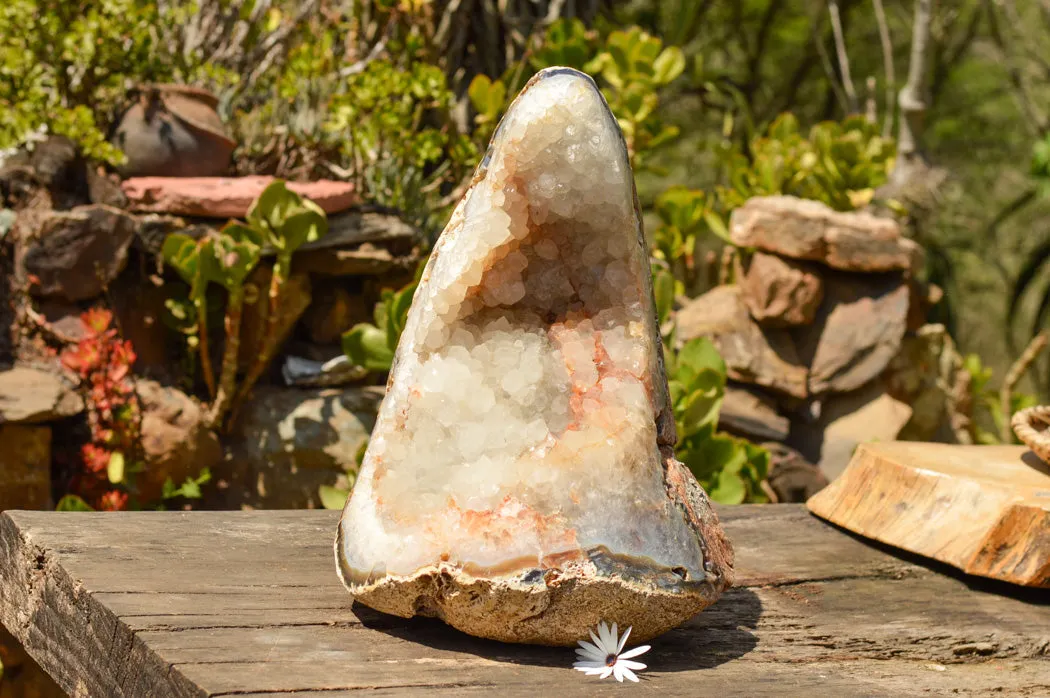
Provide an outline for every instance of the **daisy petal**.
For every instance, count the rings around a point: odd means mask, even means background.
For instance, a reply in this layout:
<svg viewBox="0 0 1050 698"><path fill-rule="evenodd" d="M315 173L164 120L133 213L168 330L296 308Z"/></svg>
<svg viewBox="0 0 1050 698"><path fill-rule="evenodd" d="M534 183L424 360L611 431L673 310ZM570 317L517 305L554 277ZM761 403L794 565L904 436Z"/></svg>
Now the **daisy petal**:
<svg viewBox="0 0 1050 698"><path fill-rule="evenodd" d="M606 666L604 662L588 661L578 661L573 664L573 668L582 669L592 669L597 668L602 669Z"/></svg>
<svg viewBox="0 0 1050 698"><path fill-rule="evenodd" d="M603 679L607 678L613 671L615 668L606 666L600 674L600 678Z"/></svg>
<svg viewBox="0 0 1050 698"><path fill-rule="evenodd" d="M624 668L617 663L613 668L613 673L614 677L618 682L623 683L623 674Z"/></svg>
<svg viewBox="0 0 1050 698"><path fill-rule="evenodd" d="M647 668L646 664L634 661L629 660L625 660L621 658L616 662L620 665L633 670L643 670Z"/></svg>
<svg viewBox="0 0 1050 698"><path fill-rule="evenodd" d="M623 675L631 681L634 682L639 682L638 678L630 669L625 666L622 670Z"/></svg>
<svg viewBox="0 0 1050 698"><path fill-rule="evenodd" d="M598 660L604 660L607 654L603 652L594 644L584 641L579 642L581 648L575 650L578 655L592 657Z"/></svg>
<svg viewBox="0 0 1050 698"><path fill-rule="evenodd" d="M609 633L609 628L604 621L599 623L598 630L598 634L601 641L599 645L603 650L610 654L615 652L615 640L610 640Z"/></svg>
<svg viewBox="0 0 1050 698"><path fill-rule="evenodd" d="M616 647L617 647L618 631L617 623L614 622L611 626L609 634L609 638L611 649L611 653L617 652Z"/></svg>
<svg viewBox="0 0 1050 698"><path fill-rule="evenodd" d="M616 653L618 654L623 651L624 648L633 626L629 626L625 631L617 646Z"/></svg>
<svg viewBox="0 0 1050 698"><path fill-rule="evenodd" d="M589 633L592 640L598 651L604 655L608 654L603 645L603 640L599 636L598 637L592 629ZM600 633L600 626L599 631Z"/></svg>
<svg viewBox="0 0 1050 698"><path fill-rule="evenodd" d="M640 655L650 650L652 646L646 645L641 645L643 646L636 647L624 653L617 655L622 659L629 659Z"/></svg>

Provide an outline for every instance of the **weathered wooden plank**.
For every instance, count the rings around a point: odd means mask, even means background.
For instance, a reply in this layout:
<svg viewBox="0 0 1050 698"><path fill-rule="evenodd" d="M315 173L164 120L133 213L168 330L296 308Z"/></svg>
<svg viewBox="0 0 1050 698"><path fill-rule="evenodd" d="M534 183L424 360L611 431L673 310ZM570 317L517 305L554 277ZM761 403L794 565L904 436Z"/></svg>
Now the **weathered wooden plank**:
<svg viewBox="0 0 1050 698"><path fill-rule="evenodd" d="M1050 468L1022 446L974 446L904 442L861 444L842 476L807 502L810 511L859 534L950 564L966 572L1028 586L1050 588Z"/></svg>
<svg viewBox="0 0 1050 698"><path fill-rule="evenodd" d="M13 512L0 517L0 617L66 689L99 696L347 695L365 689L387 694L415 690L462 695L479 693L589 695L612 688L568 670L573 654L563 649L513 646L471 638L430 619L397 620L351 604L334 575L331 544L336 515L328 512L185 513L106 515ZM889 555L819 521L797 506L735 507L723 510L724 523L737 548L741 586L686 625L654 641L645 682L637 690L676 694L781 695L813 691L841 696L995 691L1032 696L1050 694L1050 595L1035 592L1015 598L968 588L966 582Z"/></svg>

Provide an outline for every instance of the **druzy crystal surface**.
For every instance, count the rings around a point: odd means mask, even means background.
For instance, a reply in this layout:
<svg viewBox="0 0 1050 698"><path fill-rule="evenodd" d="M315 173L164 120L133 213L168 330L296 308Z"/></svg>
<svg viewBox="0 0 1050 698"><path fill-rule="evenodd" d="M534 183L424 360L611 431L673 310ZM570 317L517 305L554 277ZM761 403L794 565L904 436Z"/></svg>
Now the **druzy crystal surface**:
<svg viewBox="0 0 1050 698"><path fill-rule="evenodd" d="M701 490L673 457L673 424L668 409L646 251L636 207L633 178L622 136L598 89L586 75L567 69L547 69L532 79L500 124L485 159L436 246L416 292L380 413L353 493L343 514L337 544L340 573L357 599L384 612L436 615L468 632L512 641L572 643L600 618L630 622L633 610L616 619L603 604L647 604L669 595L674 611L652 634L684 620L710 602L727 582L730 551Z"/></svg>

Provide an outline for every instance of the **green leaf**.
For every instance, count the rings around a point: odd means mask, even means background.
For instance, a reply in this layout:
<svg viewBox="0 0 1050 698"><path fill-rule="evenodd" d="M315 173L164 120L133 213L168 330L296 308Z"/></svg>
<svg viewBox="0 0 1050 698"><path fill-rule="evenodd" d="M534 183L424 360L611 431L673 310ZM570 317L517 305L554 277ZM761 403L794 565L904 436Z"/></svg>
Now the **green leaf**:
<svg viewBox="0 0 1050 698"><path fill-rule="evenodd" d="M162 499L168 499L179 497L183 497L189 499L198 499L202 497L201 485L208 483L211 479L210 469L205 466L200 472L196 478L187 477L185 481L180 487L176 488L170 476L165 481L162 490Z"/></svg>
<svg viewBox="0 0 1050 698"><path fill-rule="evenodd" d="M82 512L95 511L95 509L88 504L80 497L74 494L67 494L60 499L56 506L56 511L63 512Z"/></svg>
<svg viewBox="0 0 1050 698"><path fill-rule="evenodd" d="M318 489L318 494L323 508L330 510L342 510L349 496L350 492L346 490L332 486L326 485L321 485Z"/></svg>
<svg viewBox="0 0 1050 698"><path fill-rule="evenodd" d="M680 48L671 46L664 49L659 55L653 63L653 81L660 86L667 85L679 76L683 72L686 65L685 57Z"/></svg>
<svg viewBox="0 0 1050 698"><path fill-rule="evenodd" d="M691 393L681 401L679 410L675 410L681 432L680 438L687 438L706 428L713 430L717 423L719 413L723 400L721 389L713 389L707 391L697 390Z"/></svg>
<svg viewBox="0 0 1050 698"><path fill-rule="evenodd" d="M698 379L704 371L710 371L719 376L726 376L726 367L724 361L714 344L707 337L700 337L687 341L677 354L676 364L680 380L684 371L684 383L688 386Z"/></svg>
<svg viewBox="0 0 1050 698"><path fill-rule="evenodd" d="M286 183L282 180L276 180L268 186L264 190L251 206L247 214L248 223L252 226L272 233L278 229L283 221L295 210L302 208L302 198L287 188Z"/></svg>
<svg viewBox="0 0 1050 698"><path fill-rule="evenodd" d="M658 322L662 326L669 318L673 308L675 293L675 280L673 275L667 269L659 269L653 274L654 294L655 304Z"/></svg>
<svg viewBox="0 0 1050 698"><path fill-rule="evenodd" d="M389 371L393 362L394 354L387 342L387 334L372 324L361 323L356 325L343 335L342 344L345 355L356 365L361 366L367 370L379 372Z"/></svg>
<svg viewBox="0 0 1050 698"><path fill-rule="evenodd" d="M717 503L730 505L743 503L747 494L747 489L742 479L739 475L724 469L719 475L714 486L710 490L711 499Z"/></svg>
<svg viewBox="0 0 1050 698"><path fill-rule="evenodd" d="M721 218L713 212L709 211L705 211L703 215L704 220L707 224L708 228L718 237L728 244L734 244L730 236L729 232Z"/></svg>
<svg viewBox="0 0 1050 698"><path fill-rule="evenodd" d="M107 476L110 483L119 484L124 480L125 470L125 458L122 452L118 451L113 451L110 457L107 468Z"/></svg>
<svg viewBox="0 0 1050 698"><path fill-rule="evenodd" d="M266 236L264 232L254 227L242 224L236 221L230 221L220 230L220 234L227 236L237 244L251 244L262 249L266 241Z"/></svg>
<svg viewBox="0 0 1050 698"><path fill-rule="evenodd" d="M388 346L391 350L395 350L407 320L407 316L412 302L417 284L413 283L395 293L387 306L388 318L385 328Z"/></svg>
<svg viewBox="0 0 1050 698"><path fill-rule="evenodd" d="M197 241L189 236L181 233L172 233L165 238L161 252L163 260L176 271L184 281L192 286L197 282L199 271L199 257L197 245Z"/></svg>
<svg viewBox="0 0 1050 698"><path fill-rule="evenodd" d="M190 499L197 499L201 498L202 494L199 484L193 479L188 478L179 489L179 494L184 497Z"/></svg>
<svg viewBox="0 0 1050 698"><path fill-rule="evenodd" d="M297 249L305 243L315 241L327 233L327 221L324 215L314 210L304 208L284 219L275 229L277 234L281 238L282 243L279 249L286 252L291 252Z"/></svg>

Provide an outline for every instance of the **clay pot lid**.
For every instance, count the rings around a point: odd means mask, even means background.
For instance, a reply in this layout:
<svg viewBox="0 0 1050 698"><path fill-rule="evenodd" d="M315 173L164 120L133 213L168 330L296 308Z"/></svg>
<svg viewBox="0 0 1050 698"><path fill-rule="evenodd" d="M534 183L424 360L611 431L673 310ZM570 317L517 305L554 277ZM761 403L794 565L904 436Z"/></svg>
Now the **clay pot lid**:
<svg viewBox="0 0 1050 698"><path fill-rule="evenodd" d="M217 96L211 91L206 88L195 86L171 83L144 83L138 86L138 89L145 92L152 90L163 94L166 96L176 94L185 96L206 104L213 109L217 108L219 100Z"/></svg>
<svg viewBox="0 0 1050 698"><path fill-rule="evenodd" d="M225 142L232 148L237 144L225 133L225 126L219 116L213 108L195 98L174 92L172 93L161 93L161 101L167 109L178 118L192 126L209 134Z"/></svg>
<svg viewBox="0 0 1050 698"><path fill-rule="evenodd" d="M237 143L227 135L224 124L216 111L218 104L218 97L207 88L169 83L143 83L132 88L130 94L155 95L168 111L187 124L216 138L232 149Z"/></svg>

